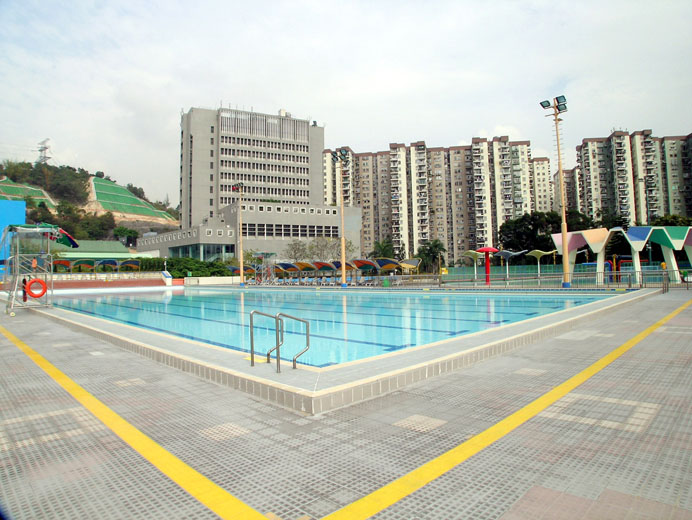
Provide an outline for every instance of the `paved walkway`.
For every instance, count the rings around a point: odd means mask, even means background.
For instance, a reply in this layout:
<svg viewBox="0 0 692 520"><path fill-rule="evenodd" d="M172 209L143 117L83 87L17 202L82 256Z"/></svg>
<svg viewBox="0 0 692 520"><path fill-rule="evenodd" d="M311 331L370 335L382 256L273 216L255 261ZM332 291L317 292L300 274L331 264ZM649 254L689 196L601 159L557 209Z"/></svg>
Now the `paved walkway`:
<svg viewBox="0 0 692 520"><path fill-rule="evenodd" d="M159 364L26 311L0 320L0 505L11 518L267 518L289 520L320 518L463 519L611 518L692 519L692 306L670 316L692 298L692 293L681 290L636 301L561 334L455 372L416 383L388 395L310 418Z"/></svg>

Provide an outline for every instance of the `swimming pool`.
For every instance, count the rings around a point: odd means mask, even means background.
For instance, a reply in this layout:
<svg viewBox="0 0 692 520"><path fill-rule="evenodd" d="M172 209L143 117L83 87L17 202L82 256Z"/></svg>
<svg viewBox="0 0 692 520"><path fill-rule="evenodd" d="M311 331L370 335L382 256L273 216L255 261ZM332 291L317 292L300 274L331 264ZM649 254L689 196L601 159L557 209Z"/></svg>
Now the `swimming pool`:
<svg viewBox="0 0 692 520"><path fill-rule="evenodd" d="M203 289L186 287L182 293L133 293L127 294L55 296L55 306L119 322L240 351L250 352L250 312L255 310L274 315L280 312L310 321L311 349L298 360L304 364L321 367L362 359L501 326L601 300L612 296L607 293L581 293L565 294L471 293L420 291L372 291L225 289ZM290 361L305 345L304 324L291 320L285 320L285 341L281 348L281 358ZM261 355L275 345L274 319L256 315L254 321L255 351Z"/></svg>

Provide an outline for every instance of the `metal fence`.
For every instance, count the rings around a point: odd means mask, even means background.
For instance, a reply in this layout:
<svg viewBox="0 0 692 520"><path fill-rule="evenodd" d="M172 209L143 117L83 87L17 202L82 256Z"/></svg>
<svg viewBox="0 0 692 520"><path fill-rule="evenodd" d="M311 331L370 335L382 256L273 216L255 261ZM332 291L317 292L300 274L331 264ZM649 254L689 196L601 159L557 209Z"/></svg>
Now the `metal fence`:
<svg viewBox="0 0 692 520"><path fill-rule="evenodd" d="M476 276L452 275L404 275L373 277L368 285L392 289L403 288L436 288L485 289L524 289L528 290L543 289L562 289L563 274L549 274L538 276L534 274L513 274L508 275L491 274L487 282L484 273L482 273ZM689 278L684 271L680 272L662 270L620 271L601 273L571 273L570 284L572 289L631 289L646 288L679 289L689 289Z"/></svg>

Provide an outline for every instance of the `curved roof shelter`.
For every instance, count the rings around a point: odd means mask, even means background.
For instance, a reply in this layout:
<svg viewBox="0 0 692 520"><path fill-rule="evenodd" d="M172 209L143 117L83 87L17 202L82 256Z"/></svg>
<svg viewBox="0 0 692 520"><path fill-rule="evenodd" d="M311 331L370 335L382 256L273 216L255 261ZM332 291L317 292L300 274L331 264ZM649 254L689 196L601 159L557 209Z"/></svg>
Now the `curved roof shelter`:
<svg viewBox="0 0 692 520"><path fill-rule="evenodd" d="M609 230L605 228L568 232L568 248L570 268L570 272L574 272L574 266L578 249L587 246L596 254L597 262L597 273L603 273L604 269L606 244L616 235L622 235L629 244L632 252L632 258L636 283L640 282L641 263L639 257L639 253L644 250L648 243L656 244L660 246L672 280L677 283L681 280L674 254L675 250L684 250L689 260L692 264L692 227L686 226L632 226L626 230L620 227L613 228ZM562 246L561 233L551 235L558 253L562 255Z"/></svg>

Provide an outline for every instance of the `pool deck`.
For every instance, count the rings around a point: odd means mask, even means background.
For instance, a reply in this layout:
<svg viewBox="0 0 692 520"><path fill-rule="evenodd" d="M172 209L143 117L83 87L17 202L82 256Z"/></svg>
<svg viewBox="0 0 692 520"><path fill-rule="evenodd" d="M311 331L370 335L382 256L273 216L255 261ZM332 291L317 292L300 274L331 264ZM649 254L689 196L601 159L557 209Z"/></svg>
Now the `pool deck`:
<svg viewBox="0 0 692 520"><path fill-rule="evenodd" d="M0 507L13 518L261 518L299 520L322 518L463 519L609 518L692 519L692 305L692 293L678 289L665 294L652 290L626 293L618 298L434 345L319 371L284 363L280 374L264 362L250 367L245 355L57 310L18 311L16 317L1 317L0 448Z"/></svg>
<svg viewBox="0 0 692 520"><path fill-rule="evenodd" d="M255 365L251 365L249 354L122 324L58 308L40 311L45 316L159 362L212 381L247 393L305 414L314 415L387 394L419 381L462 368L512 350L522 345L567 331L597 314L607 313L629 302L656 294L659 290L647 289L642 291L614 292L615 296L600 301L512 324L419 347L409 348L358 361L319 368L298 365L296 369L284 359L277 374L275 357L267 364L266 352L271 345L257 346ZM306 296L316 293L314 288L304 288Z"/></svg>

